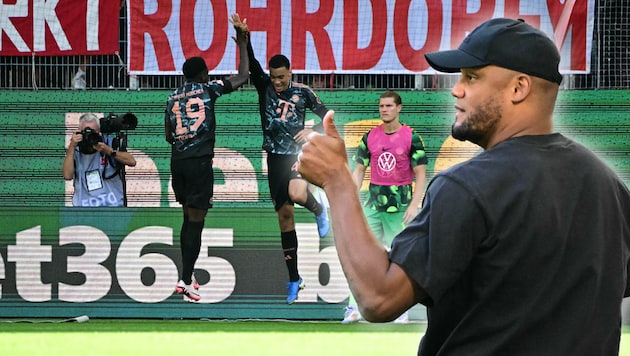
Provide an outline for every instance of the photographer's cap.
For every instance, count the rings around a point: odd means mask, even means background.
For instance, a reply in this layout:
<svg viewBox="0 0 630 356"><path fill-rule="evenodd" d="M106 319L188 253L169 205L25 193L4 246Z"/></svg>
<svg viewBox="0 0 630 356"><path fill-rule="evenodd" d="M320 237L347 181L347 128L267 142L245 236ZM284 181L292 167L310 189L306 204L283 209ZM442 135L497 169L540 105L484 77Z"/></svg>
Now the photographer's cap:
<svg viewBox="0 0 630 356"><path fill-rule="evenodd" d="M562 76L559 71L560 54L554 42L543 32L527 24L522 20L517 20L505 18L497 18L486 21L473 30L462 42L458 49L427 53L425 57L432 68L442 72L453 73L458 72L463 68L476 68L490 65L494 65L538 77L559 84L562 80Z"/></svg>

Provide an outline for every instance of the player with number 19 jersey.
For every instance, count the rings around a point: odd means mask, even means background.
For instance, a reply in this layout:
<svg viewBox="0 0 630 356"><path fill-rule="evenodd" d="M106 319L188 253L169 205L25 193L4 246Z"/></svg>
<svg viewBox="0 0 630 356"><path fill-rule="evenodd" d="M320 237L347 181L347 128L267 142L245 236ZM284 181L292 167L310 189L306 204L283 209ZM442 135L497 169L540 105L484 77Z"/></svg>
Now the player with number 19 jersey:
<svg viewBox="0 0 630 356"><path fill-rule="evenodd" d="M172 129L173 140L172 151L172 159L182 159L207 156L213 157L214 153L216 123L214 106L217 98L234 90L230 82L217 80L207 83L186 82L183 86L175 90L168 98L165 119Z"/></svg>

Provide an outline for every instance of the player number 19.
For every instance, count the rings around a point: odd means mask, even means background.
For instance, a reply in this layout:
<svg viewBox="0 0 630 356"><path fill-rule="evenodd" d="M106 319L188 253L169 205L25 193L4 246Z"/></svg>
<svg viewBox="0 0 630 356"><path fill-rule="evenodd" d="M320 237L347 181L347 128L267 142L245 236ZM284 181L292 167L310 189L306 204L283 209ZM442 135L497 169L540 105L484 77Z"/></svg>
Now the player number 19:
<svg viewBox="0 0 630 356"><path fill-rule="evenodd" d="M184 126L182 122L182 115L179 101L175 101L173 105L172 110L176 117L176 136L185 135L192 132L196 132L206 118L205 109L205 105L202 99L197 97L192 97L186 101L185 107L186 109L185 117L189 119L188 121L195 121L191 126Z"/></svg>

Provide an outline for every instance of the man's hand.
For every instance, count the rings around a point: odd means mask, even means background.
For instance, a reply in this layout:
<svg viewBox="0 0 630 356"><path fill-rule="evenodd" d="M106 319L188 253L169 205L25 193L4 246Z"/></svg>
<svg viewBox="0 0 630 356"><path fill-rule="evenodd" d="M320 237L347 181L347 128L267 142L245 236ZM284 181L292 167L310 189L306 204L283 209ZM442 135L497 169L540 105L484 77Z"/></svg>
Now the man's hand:
<svg viewBox="0 0 630 356"><path fill-rule="evenodd" d="M345 144L337 130L334 121L334 111L330 110L323 119L323 124L325 131L325 135L313 132L308 135L307 141L303 147L302 152L298 157L299 167L298 169L303 178L320 187L324 188L332 182L344 181L339 179L342 174L350 176L348 181L352 182L351 173L348 164L347 154ZM354 189L353 185L349 188Z"/></svg>
<svg viewBox="0 0 630 356"><path fill-rule="evenodd" d="M82 141L83 137L82 133L80 132L74 132L69 143L69 147L72 148L76 147L78 144L78 143Z"/></svg>
<svg viewBox="0 0 630 356"><path fill-rule="evenodd" d="M248 33L247 19L243 19L242 22L238 13L234 13L229 20L232 24L237 32L237 36L240 33L247 35Z"/></svg>
<svg viewBox="0 0 630 356"><path fill-rule="evenodd" d="M93 145L93 148L97 151L104 154L110 156L113 151L113 149L109 146L106 144L102 142L98 142L97 144Z"/></svg>
<svg viewBox="0 0 630 356"><path fill-rule="evenodd" d="M410 205L406 210L404 214L403 221L404 225L408 225L415 218L418 213L419 207Z"/></svg>
<svg viewBox="0 0 630 356"><path fill-rule="evenodd" d="M241 21L238 13L234 13L229 20L235 28L237 36L232 36L232 39L238 44L246 44L248 40L249 34L248 27L246 23L246 19Z"/></svg>

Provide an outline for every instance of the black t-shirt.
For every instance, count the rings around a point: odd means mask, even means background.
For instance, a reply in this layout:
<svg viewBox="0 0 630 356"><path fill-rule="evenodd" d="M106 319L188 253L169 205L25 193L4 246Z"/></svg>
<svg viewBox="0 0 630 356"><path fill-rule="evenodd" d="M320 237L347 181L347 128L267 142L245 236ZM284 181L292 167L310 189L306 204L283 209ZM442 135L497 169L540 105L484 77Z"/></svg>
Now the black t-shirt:
<svg viewBox="0 0 630 356"><path fill-rule="evenodd" d="M402 267L431 297L427 304L429 322L418 355L615 355L619 346L622 297L628 294L627 270L630 253L630 195L627 188L612 170L587 149L559 134L538 136L526 136L509 139L465 162L437 175L427 189L422 210L413 222L394 239L390 259Z"/></svg>

